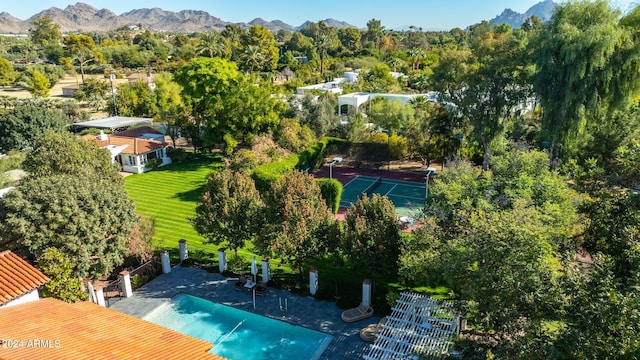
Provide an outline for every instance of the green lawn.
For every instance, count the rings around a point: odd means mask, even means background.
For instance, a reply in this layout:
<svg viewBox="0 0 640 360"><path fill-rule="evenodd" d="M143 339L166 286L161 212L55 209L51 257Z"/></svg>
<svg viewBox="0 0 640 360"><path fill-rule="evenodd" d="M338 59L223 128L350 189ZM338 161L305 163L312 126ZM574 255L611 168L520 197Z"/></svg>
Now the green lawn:
<svg viewBox="0 0 640 360"><path fill-rule="evenodd" d="M177 248L179 239L186 238L189 251L198 250L210 252L215 252L216 247L210 244L203 245L204 240L192 227L189 220L194 216L196 203L202 191L208 173L220 166L220 156L209 154L190 154L183 163L170 165L142 174L131 175L125 179L125 189L134 201L138 212L155 219L155 240L158 247L163 248Z"/></svg>

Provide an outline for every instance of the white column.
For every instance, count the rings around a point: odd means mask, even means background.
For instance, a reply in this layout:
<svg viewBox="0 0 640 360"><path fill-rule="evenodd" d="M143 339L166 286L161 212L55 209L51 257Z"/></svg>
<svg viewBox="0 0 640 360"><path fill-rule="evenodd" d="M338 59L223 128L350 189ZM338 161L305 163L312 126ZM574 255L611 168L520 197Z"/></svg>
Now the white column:
<svg viewBox="0 0 640 360"><path fill-rule="evenodd" d="M162 270L165 275L171 271L171 267L170 262L169 253L167 250L163 250L161 253L161 256Z"/></svg>
<svg viewBox="0 0 640 360"><path fill-rule="evenodd" d="M184 261L187 257L188 259L188 253L186 241L185 239L180 239L179 242L179 252L180 262Z"/></svg>
<svg viewBox="0 0 640 360"><path fill-rule="evenodd" d="M95 289L95 293L97 304L101 306L106 307L106 306L103 289L102 287L98 287L96 288Z"/></svg>
<svg viewBox="0 0 640 360"><path fill-rule="evenodd" d="M122 292L125 298L132 296L132 289L129 272L125 270L119 273L119 278Z"/></svg>
<svg viewBox="0 0 640 360"><path fill-rule="evenodd" d="M226 254L226 250L225 248L221 248L218 250L219 268L219 272L222 273L227 270Z"/></svg>
<svg viewBox="0 0 640 360"><path fill-rule="evenodd" d="M262 261L262 281L266 284L270 279L270 272L269 259L267 258L263 258Z"/></svg>
<svg viewBox="0 0 640 360"><path fill-rule="evenodd" d="M317 269L313 268L312 268L309 273L310 285L310 293L313 297L316 293L318 288L318 273Z"/></svg>
<svg viewBox="0 0 640 360"><path fill-rule="evenodd" d="M369 279L365 279L362 284L362 305L365 306L370 306L371 304L371 282Z"/></svg>
<svg viewBox="0 0 640 360"><path fill-rule="evenodd" d="M93 303L97 303L95 292L94 288L90 280L86 284L89 297L89 301Z"/></svg>

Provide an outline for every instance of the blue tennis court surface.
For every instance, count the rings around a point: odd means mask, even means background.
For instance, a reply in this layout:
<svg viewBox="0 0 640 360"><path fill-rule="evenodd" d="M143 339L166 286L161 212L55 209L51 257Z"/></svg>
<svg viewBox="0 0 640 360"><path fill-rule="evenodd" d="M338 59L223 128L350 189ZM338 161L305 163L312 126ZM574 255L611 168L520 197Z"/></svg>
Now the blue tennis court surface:
<svg viewBox="0 0 640 360"><path fill-rule="evenodd" d="M387 196L393 203L396 208L396 213L400 215L410 216L415 214L415 212L424 206L425 194L426 190L425 183L413 182L398 180L365 176L357 176L344 186L340 206L347 207L356 202L359 197L364 193L370 196L375 193L383 196Z"/></svg>

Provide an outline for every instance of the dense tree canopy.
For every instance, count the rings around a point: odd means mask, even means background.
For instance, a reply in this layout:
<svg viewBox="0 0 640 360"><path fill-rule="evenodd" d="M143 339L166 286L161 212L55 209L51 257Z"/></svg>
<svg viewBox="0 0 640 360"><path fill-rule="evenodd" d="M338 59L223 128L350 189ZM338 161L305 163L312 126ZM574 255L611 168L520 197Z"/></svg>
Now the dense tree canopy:
<svg viewBox="0 0 640 360"><path fill-rule="evenodd" d="M107 179L81 177L74 175L54 175L42 177L34 177L21 181L14 190L5 195L0 202L0 242L2 246L13 250L25 257L40 256L49 248L54 247L70 256L75 265L75 272L82 277L90 276L95 279L109 274L114 267L121 264L128 252L126 245L128 237L136 222L135 207L122 187Z"/></svg>
<svg viewBox="0 0 640 360"><path fill-rule="evenodd" d="M321 257L336 246L337 226L332 214L323 198L319 187L313 178L298 171L295 171L272 182L270 188L263 196L265 206L264 213L265 221L261 234L255 239L255 245L262 254L271 254L290 263L302 273L303 264L309 259Z"/></svg>
<svg viewBox="0 0 640 360"><path fill-rule="evenodd" d="M116 184L122 184L123 180L119 173L119 168L111 162L111 158L109 152L98 147L96 143L78 138L69 132L47 132L38 138L32 151L28 153L22 167L33 177L42 177L56 175L71 175L83 178L98 177Z"/></svg>
<svg viewBox="0 0 640 360"><path fill-rule="evenodd" d="M600 113L610 114L628 101L639 90L640 82L637 37L640 23L633 19L638 10L630 13L628 18L621 20L619 11L613 9L606 0L569 2L557 8L552 19L544 27L535 47L533 56L538 70L535 76L534 86L543 108L543 140L550 143L553 158L574 156L576 152L576 144L585 137L584 125L594 120L600 121L609 119L596 116Z"/></svg>
<svg viewBox="0 0 640 360"><path fill-rule="evenodd" d="M251 241L258 234L260 227L260 216L263 210L261 198L250 175L244 172L227 170L222 170L210 174L200 199L197 204L195 217L191 220L196 231L212 243L217 245L224 242L237 254L238 249L244 247L246 241Z"/></svg>
<svg viewBox="0 0 640 360"><path fill-rule="evenodd" d="M277 124L278 118L277 109L281 106L276 97L272 96L272 88L263 84L256 86L243 75L238 72L234 63L218 58L199 58L192 61L178 70L175 76L175 81L182 86L182 93L186 101L191 107L191 120L198 128L202 126L205 130L205 136L203 144L209 145L216 141L220 142L225 134L244 136L250 133L262 133Z"/></svg>
<svg viewBox="0 0 640 360"><path fill-rule="evenodd" d="M400 275L412 283L445 283L470 303L472 317L477 325L488 330L497 330L512 334L521 330L518 320L522 315L532 324L555 316L554 307L561 298L560 286L561 264L564 255L576 250L575 236L582 230L582 221L576 208L580 198L557 173L548 170L548 157L543 153L512 150L505 155L495 156L493 170L482 174L468 164L460 163L441 173L430 189L432 199L428 211L432 217L402 252Z"/></svg>
<svg viewBox="0 0 640 360"><path fill-rule="evenodd" d="M347 210L343 238L343 248L349 259L353 262L353 266L368 273L375 278L388 276L393 278L397 272L397 261L400 251L400 244L401 240L397 218L393 204L388 198L375 194L371 198L363 196Z"/></svg>
<svg viewBox="0 0 640 360"><path fill-rule="evenodd" d="M68 122L68 118L60 110L52 110L33 104L24 104L16 107L0 116L0 152L7 152L11 150L20 150L33 147L37 137L46 132L51 130L56 131L61 131Z"/></svg>

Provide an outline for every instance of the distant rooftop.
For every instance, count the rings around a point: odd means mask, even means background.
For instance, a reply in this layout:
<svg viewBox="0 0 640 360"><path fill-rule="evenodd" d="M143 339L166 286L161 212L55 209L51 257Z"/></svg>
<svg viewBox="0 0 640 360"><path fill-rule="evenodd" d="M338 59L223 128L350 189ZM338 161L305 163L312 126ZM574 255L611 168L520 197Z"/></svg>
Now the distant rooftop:
<svg viewBox="0 0 640 360"><path fill-rule="evenodd" d="M109 129L113 131L120 129L126 129L132 126L138 125L149 124L153 123L153 118L140 118L130 117L114 116L105 118L81 122L75 123L71 125L75 131L82 130L80 129L88 128Z"/></svg>

